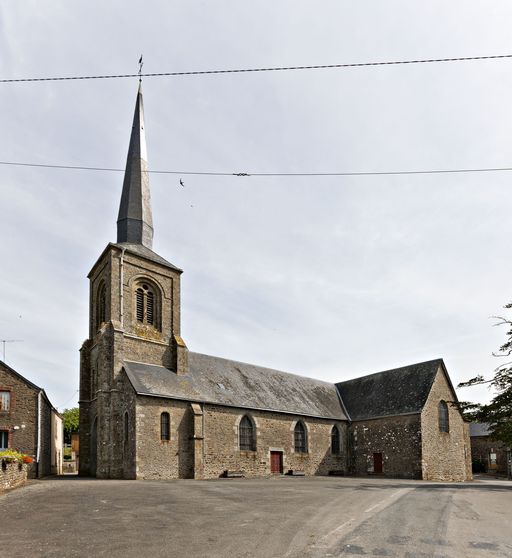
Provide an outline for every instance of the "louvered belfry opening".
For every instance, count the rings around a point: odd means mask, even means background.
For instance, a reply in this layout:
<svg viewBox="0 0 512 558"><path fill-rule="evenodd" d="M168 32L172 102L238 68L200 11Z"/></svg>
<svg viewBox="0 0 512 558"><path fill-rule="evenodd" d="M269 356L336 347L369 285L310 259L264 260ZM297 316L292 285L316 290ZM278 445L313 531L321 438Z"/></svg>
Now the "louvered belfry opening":
<svg viewBox="0 0 512 558"><path fill-rule="evenodd" d="M137 321L142 322L144 322L144 292L142 288L138 288L136 292L136 307Z"/></svg>
<svg viewBox="0 0 512 558"><path fill-rule="evenodd" d="M157 327L157 321L155 303L155 294L151 287L146 283L142 283L136 290L135 294L136 314L137 322Z"/></svg>
<svg viewBox="0 0 512 558"><path fill-rule="evenodd" d="M148 290L146 297L147 308L146 311L146 320L148 324L153 325L154 325L154 296L152 292Z"/></svg>

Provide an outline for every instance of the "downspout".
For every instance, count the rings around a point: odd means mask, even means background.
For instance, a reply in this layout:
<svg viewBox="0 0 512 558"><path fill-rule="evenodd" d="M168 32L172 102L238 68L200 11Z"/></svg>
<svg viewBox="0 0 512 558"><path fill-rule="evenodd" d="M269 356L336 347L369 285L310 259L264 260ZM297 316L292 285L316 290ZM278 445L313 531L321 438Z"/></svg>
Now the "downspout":
<svg viewBox="0 0 512 558"><path fill-rule="evenodd" d="M121 328L124 329L124 290L123 286L124 282L124 270L123 265L124 259L124 255L126 248L121 248L120 263L119 283L120 301L120 320Z"/></svg>
<svg viewBox="0 0 512 558"><path fill-rule="evenodd" d="M37 448L36 453L37 473L37 477L40 478L41 468L40 462L41 452L41 439L42 417L41 419L42 411L42 406L41 401L42 395L42 391L38 391L38 410L37 433Z"/></svg>

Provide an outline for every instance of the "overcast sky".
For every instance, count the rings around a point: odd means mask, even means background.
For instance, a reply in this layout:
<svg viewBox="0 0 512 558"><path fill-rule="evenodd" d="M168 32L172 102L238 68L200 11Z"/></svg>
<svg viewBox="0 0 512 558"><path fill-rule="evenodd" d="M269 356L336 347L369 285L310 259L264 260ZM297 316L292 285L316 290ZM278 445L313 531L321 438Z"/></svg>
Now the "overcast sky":
<svg viewBox="0 0 512 558"><path fill-rule="evenodd" d="M510 244L512 197L512 172L439 175L306 178L209 177L187 176L157 175L151 177L156 252L184 270L182 281L182 335L191 350L276 368L329 381L339 381L411 363L442 357L455 384L478 373L489 375L500 362L490 354L505 340L505 330L493 327L493 319L512 298ZM239 172L309 172L382 171L512 166L512 60L503 60L325 70L188 77L146 78L143 83L149 165L152 170ZM512 54L510 1L263 1L56 1L1 1L0 6L0 78L133 73L143 52L145 72L382 61L386 60ZM79 373L79 347L88 334L88 272L108 242L114 240L123 173L24 168L0 165L0 338L24 340L7 345L6 363L45 389L58 408L76 404ZM138 80L120 79L36 83L0 84L1 127L0 160L124 168ZM459 390L459 399L487 400L486 388Z"/></svg>

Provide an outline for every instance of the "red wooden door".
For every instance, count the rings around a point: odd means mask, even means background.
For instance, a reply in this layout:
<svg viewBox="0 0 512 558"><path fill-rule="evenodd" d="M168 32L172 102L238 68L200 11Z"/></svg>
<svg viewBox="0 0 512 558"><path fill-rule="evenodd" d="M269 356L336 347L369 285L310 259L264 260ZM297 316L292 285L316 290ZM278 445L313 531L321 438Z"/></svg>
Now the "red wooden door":
<svg viewBox="0 0 512 558"><path fill-rule="evenodd" d="M271 473L274 474L278 474L282 473L282 452L276 451L271 451L270 454L270 459Z"/></svg>
<svg viewBox="0 0 512 558"><path fill-rule="evenodd" d="M382 457L382 453L375 453L373 454L374 466L374 473L377 474L381 474L383 471L383 466L382 468L383 462Z"/></svg>

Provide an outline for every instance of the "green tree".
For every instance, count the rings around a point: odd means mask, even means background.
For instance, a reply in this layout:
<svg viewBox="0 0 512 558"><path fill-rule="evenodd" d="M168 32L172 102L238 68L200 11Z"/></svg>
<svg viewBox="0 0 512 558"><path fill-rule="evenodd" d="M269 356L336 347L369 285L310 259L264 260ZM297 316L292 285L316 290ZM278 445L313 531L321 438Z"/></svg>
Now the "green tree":
<svg viewBox="0 0 512 558"><path fill-rule="evenodd" d="M496 440L502 441L507 447L512 447L512 362L508 361L494 369L494 376L490 379L486 379L481 375L459 384L459 388L483 384L488 384L495 389L496 394L488 404L475 404L464 402L461 406L467 418L473 421L488 423L491 437ZM506 340L497 353L493 353L494 356L505 358L512 356L512 320L497 315L497 326L503 326L507 327ZM512 303L505 305L506 309L512 309Z"/></svg>
<svg viewBox="0 0 512 558"><path fill-rule="evenodd" d="M79 432L79 407L75 407L70 409L66 409L62 412L64 429L64 443L71 443L71 434Z"/></svg>

